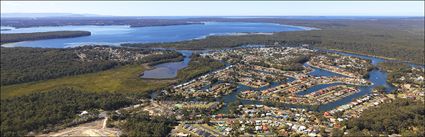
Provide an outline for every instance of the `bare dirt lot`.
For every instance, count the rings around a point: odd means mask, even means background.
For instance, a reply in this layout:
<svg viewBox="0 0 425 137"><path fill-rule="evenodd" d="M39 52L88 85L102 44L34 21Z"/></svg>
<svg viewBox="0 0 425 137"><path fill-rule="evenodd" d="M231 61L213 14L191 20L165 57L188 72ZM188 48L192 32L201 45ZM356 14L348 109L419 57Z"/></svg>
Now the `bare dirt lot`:
<svg viewBox="0 0 425 137"><path fill-rule="evenodd" d="M40 136L118 136L120 131L118 129L108 128L104 127L105 118L101 120L98 120L91 122L83 124L78 125L78 126L66 128L67 129L60 130L56 132L52 132L47 134L37 135Z"/></svg>

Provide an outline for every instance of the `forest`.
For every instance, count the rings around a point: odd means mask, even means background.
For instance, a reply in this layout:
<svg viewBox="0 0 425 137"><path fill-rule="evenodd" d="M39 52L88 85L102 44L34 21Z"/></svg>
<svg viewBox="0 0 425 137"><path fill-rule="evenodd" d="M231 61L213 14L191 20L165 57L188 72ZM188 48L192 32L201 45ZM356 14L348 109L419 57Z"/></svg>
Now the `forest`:
<svg viewBox="0 0 425 137"><path fill-rule="evenodd" d="M32 131L35 132L48 132L57 128L66 123L69 123L76 118L78 114L85 110L101 109L106 110L113 110L127 106L134 103L134 100L129 98L123 94L113 93L104 93L84 92L70 88L64 88L40 93L34 93L30 95L1 100L1 136L23 136Z"/></svg>
<svg viewBox="0 0 425 137"><path fill-rule="evenodd" d="M423 102L405 99L397 99L390 103L386 103L381 105L376 108L365 110L359 118L351 120L347 123L348 132L349 132L348 136L374 136L383 135L400 134L403 136L423 136L425 133L425 122L424 124L425 116L425 110Z"/></svg>
<svg viewBox="0 0 425 137"><path fill-rule="evenodd" d="M172 129L172 125L176 125L176 121L174 118L170 118L162 116L149 116L148 112L138 111L134 112L124 111L120 111L120 114L113 113L111 117L111 121L119 121L120 124L116 125L112 124L109 123L109 126L113 126L119 128L123 130L123 132L122 136L135 137L144 137L148 136L163 137L168 136Z"/></svg>
<svg viewBox="0 0 425 137"><path fill-rule="evenodd" d="M21 33L1 34L1 44L16 42L24 41L37 40L49 39L64 38L69 38L85 36L90 36L91 34L91 32L87 31L51 31L49 32L43 32L25 33Z"/></svg>
<svg viewBox="0 0 425 137"><path fill-rule="evenodd" d="M46 48L23 48L18 47L14 48L1 48L1 85L7 85L56 78L63 76L77 75L80 74L100 71L110 69L122 65L134 63L155 63L153 62L175 61L175 58L180 58L183 56L179 53L174 51L163 51L142 49L99 46L98 47L86 46L87 47L67 48L62 49Z"/></svg>

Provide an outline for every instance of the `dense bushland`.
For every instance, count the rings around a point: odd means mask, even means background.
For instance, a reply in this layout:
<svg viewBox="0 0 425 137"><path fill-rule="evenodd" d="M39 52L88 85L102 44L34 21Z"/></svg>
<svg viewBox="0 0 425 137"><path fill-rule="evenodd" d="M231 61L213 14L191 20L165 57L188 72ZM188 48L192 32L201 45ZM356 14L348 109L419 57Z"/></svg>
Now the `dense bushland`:
<svg viewBox="0 0 425 137"><path fill-rule="evenodd" d="M49 130L62 125L63 124L72 122L76 118L81 111L97 109L109 110L113 110L130 105L135 101L122 94L112 93L102 93L84 92L69 88L65 88L41 93L34 93L30 95L1 100L1 136L23 136L32 131L37 132L43 131L48 132Z"/></svg>
<svg viewBox="0 0 425 137"><path fill-rule="evenodd" d="M346 124L349 130L349 136L374 136L383 135L400 134L404 136L423 136L425 133L425 122L424 124L425 116L425 108L423 102L411 100L403 99L397 99L390 103L383 104L373 109L369 109L363 112L359 118L351 120Z"/></svg>

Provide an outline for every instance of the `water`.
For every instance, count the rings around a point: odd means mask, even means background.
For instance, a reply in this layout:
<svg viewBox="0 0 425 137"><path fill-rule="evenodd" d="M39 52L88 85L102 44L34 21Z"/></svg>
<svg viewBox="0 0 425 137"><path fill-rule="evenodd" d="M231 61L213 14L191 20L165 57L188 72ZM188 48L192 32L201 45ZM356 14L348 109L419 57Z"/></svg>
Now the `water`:
<svg viewBox="0 0 425 137"><path fill-rule="evenodd" d="M323 105L319 106L319 111L327 111L335 108L342 105L347 104L354 100L355 99L368 94L372 93L373 88L377 87L378 86L384 86L387 93L391 92L391 91L395 90L395 87L390 84L386 81L387 79L387 75L386 73L382 71L377 69L373 69L373 70L369 72L369 76L368 80L372 82L373 85L369 86L359 86L359 88L360 92L354 94L336 101Z"/></svg>
<svg viewBox="0 0 425 137"><path fill-rule="evenodd" d="M313 69L313 71L307 74L318 77L323 76L329 77L336 76L345 77L345 76L340 74L334 73L333 72L318 68L312 67ZM304 66L308 66L305 62Z"/></svg>
<svg viewBox="0 0 425 137"><path fill-rule="evenodd" d="M192 55L192 51L186 50L179 50L178 52L182 53L184 57L184 60L179 62L175 62L165 63L157 65L154 66L154 69L150 70L144 71L144 75L140 78L159 79L163 79L174 78L177 76L177 72L181 69L187 67L190 60L190 56Z"/></svg>
<svg viewBox="0 0 425 137"><path fill-rule="evenodd" d="M165 42L172 42L195 39L198 39L213 35L244 35L254 33L256 33L268 35L273 32L294 31L298 31L309 30L309 28L269 23L255 23L233 22L207 22L204 24L178 25L166 26L142 27L132 28L124 25L106 26L62 26L40 27L35 27L14 29L7 31L1 31L1 33L18 33L41 32L53 31L70 30L79 30L90 31L93 35L81 37L56 39L43 40L29 41L5 44L1 46L10 47L20 46L31 47L40 47L59 48L95 44L99 44L118 45L122 43L142 43Z"/></svg>

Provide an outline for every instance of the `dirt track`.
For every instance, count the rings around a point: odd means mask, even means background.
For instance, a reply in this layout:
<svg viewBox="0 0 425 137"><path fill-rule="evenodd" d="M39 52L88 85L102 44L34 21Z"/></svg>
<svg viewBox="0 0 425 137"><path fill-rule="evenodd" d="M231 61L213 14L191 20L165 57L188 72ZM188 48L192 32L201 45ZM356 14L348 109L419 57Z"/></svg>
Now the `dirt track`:
<svg viewBox="0 0 425 137"><path fill-rule="evenodd" d="M55 132L52 132L47 134L37 135L40 136L98 136L118 136L119 132L119 130L110 128L106 128L105 126L107 119L101 119L103 120L98 120L88 123L77 125L79 126L71 127Z"/></svg>

